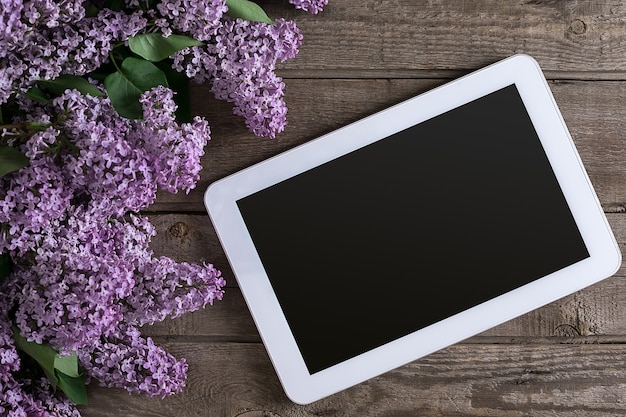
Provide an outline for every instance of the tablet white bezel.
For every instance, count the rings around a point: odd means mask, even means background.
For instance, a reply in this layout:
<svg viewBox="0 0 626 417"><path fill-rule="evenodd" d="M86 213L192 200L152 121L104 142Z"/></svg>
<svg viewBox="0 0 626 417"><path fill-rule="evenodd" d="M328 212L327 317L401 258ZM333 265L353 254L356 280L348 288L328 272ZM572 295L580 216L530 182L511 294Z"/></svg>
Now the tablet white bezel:
<svg viewBox="0 0 626 417"><path fill-rule="evenodd" d="M621 264L621 254L546 81L537 63L526 54L511 57L328 134L213 183L205 193L205 205L284 389L293 402L303 404L315 401L467 338L581 289L615 273ZM312 375L307 369L236 204L237 200L343 155L505 87L515 83L540 139L590 254L589 258L406 336Z"/></svg>

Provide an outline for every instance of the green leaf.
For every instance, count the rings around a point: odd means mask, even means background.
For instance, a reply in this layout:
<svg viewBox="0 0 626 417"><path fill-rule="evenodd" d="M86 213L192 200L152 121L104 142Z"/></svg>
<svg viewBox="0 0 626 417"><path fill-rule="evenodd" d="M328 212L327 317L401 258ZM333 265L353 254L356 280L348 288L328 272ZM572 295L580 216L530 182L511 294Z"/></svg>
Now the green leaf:
<svg viewBox="0 0 626 417"><path fill-rule="evenodd" d="M160 85L168 86L167 78L164 73L151 62L141 59L132 57L128 57L123 61L120 70L106 77L104 81L105 87L113 106L121 116L131 119L140 119L143 117L142 108L139 100L142 93Z"/></svg>
<svg viewBox="0 0 626 417"><path fill-rule="evenodd" d="M38 83L45 86L47 88L55 95L61 95L68 89L75 89L84 94L88 94L95 97L103 97L104 95L97 87L90 83L85 79L81 77L72 75L62 75L52 80L39 80Z"/></svg>
<svg viewBox="0 0 626 417"><path fill-rule="evenodd" d="M257 4L248 0L227 0L226 4L228 8L226 15L232 18L240 18L247 20L272 24L275 23L267 15L263 9Z"/></svg>
<svg viewBox="0 0 626 417"><path fill-rule="evenodd" d="M87 392L85 381L85 374L76 377L72 377L62 372L57 370L56 375L58 379L58 386L67 396L72 402L78 405L88 405Z"/></svg>
<svg viewBox="0 0 626 417"><path fill-rule="evenodd" d="M45 103L51 103L51 100L47 98L45 94L42 90L37 87L31 87L24 95L33 100L38 102Z"/></svg>
<svg viewBox="0 0 626 417"><path fill-rule="evenodd" d="M13 270L13 263L11 258L9 254L7 253L2 253L4 254L0 254L0 283L5 278L10 275Z"/></svg>
<svg viewBox="0 0 626 417"><path fill-rule="evenodd" d="M195 46L200 46L204 44L192 38L187 36L173 34L167 37L163 37L160 33L144 33L129 38L129 46L131 51L149 61L157 62L167 58L176 52L188 47Z"/></svg>
<svg viewBox="0 0 626 417"><path fill-rule="evenodd" d="M0 177L2 177L9 173L16 171L24 167L29 165L29 158L27 157L15 148L8 146L0 146Z"/></svg>
<svg viewBox="0 0 626 417"><path fill-rule="evenodd" d="M16 326L12 327L16 347L31 357L40 365L44 372L53 389L59 388L67 395L70 400L76 404L82 405L87 404L87 395L85 383L85 375L79 372L78 359L75 351L71 355L61 356L49 346L27 341L19 332Z"/></svg>
<svg viewBox="0 0 626 417"><path fill-rule="evenodd" d="M115 72L105 78L104 84L112 104L120 116L130 119L141 119L143 116L143 111L139 99L143 91L138 88L131 82L121 72Z"/></svg>
<svg viewBox="0 0 626 417"><path fill-rule="evenodd" d="M57 377L55 375L54 364L57 353L51 348L49 346L27 341L23 336L19 334L17 327L13 326L13 334L16 347L21 350L34 359L41 366L45 373L47 378L54 390L56 388L58 381Z"/></svg>
<svg viewBox="0 0 626 417"><path fill-rule="evenodd" d="M59 371L68 376L74 378L80 377L78 359L76 352L72 352L72 354L63 356L59 354L56 355L54 361L54 368Z"/></svg>

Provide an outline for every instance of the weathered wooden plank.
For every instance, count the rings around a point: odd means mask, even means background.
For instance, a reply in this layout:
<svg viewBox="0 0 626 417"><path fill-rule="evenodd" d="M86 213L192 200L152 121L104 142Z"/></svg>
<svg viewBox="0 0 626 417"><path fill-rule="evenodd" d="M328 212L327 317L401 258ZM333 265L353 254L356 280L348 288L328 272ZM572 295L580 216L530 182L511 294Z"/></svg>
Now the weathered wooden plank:
<svg viewBox="0 0 626 417"><path fill-rule="evenodd" d="M260 344L210 343L185 343L167 342L164 347L176 356L187 358L190 367L188 385L183 393L163 400L148 399L140 396L129 398L127 392L97 388L90 390L91 406L81 408L84 417L97 416L172 416L183 417L200 416L223 417L308 417L331 416L335 417L462 416L613 416L626 414L626 347L622 345L456 345L433 354L310 405L301 406L291 403L283 393L266 353Z"/></svg>
<svg viewBox="0 0 626 417"><path fill-rule="evenodd" d="M602 72L626 71L626 45L622 42L626 34L625 20L626 6L620 1L551 0L547 1L531 0L504 2L496 0L478 1L450 0L400 0L386 1L370 0L357 2L331 1L321 15L312 16L289 10L281 0L265 1L264 6L272 16L284 16L295 20L305 37L297 59L288 61L281 67L296 70L318 71L355 70L362 77L367 70L464 70L476 68L516 53L527 53L534 56L547 71L590 72L602 77Z"/></svg>
<svg viewBox="0 0 626 417"><path fill-rule="evenodd" d="M163 321L150 326L143 326L142 335L153 337L183 338L200 336L216 341L259 342L260 338L240 290L234 286L233 288L227 288L224 299L193 313L187 313L180 317Z"/></svg>
<svg viewBox="0 0 626 417"><path fill-rule="evenodd" d="M286 101L289 107L289 126L276 140L254 138L245 128L241 119L232 115L229 104L213 100L205 85L194 89L193 108L208 118L213 128L213 139L206 148L206 155L202 158L203 170L197 188L188 195L163 193L150 209L157 211L204 211L203 194L207 186L212 182L234 172L333 130L442 84L447 80L414 80L410 79L376 80L308 80L292 79L288 81ZM626 129L626 107L622 105L626 96L626 82L609 82L567 81L559 80L550 85L605 211L626 211L626 150L624 133Z"/></svg>
<svg viewBox="0 0 626 417"><path fill-rule="evenodd" d="M229 285L224 299L201 311L145 328L145 333L154 336L165 335L208 336L231 340L258 340L258 335L241 294L207 216L199 215L166 214L149 216L159 232L152 243L156 253L174 257L181 261L198 262L205 259L214 263L223 271ZM598 336L622 337L626 341L626 287L626 270L624 266L616 275L590 287L483 333L483 337L506 337L513 338L536 337L587 337L590 342ZM626 214L608 214L609 221L622 248L626 247ZM176 235L181 229L187 232L183 235L172 236L172 229ZM393 291L393 278L388 285L389 291ZM459 273L463 273L463 266L458 265Z"/></svg>

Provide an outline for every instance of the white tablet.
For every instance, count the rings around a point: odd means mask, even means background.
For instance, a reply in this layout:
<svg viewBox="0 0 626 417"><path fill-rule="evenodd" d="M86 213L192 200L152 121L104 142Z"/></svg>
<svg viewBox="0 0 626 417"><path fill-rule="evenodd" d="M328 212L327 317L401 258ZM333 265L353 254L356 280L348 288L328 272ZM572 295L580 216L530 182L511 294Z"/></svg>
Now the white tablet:
<svg viewBox="0 0 626 417"><path fill-rule="evenodd" d="M530 56L516 55L217 181L207 189L204 202L274 366L288 396L296 403L310 403L462 340L615 274L622 256L541 70Z"/></svg>

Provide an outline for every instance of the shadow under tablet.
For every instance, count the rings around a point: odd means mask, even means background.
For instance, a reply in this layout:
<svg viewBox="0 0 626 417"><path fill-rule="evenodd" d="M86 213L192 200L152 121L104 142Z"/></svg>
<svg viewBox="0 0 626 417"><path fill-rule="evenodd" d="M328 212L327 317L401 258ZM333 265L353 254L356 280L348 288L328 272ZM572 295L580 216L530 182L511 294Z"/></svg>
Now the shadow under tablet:
<svg viewBox="0 0 626 417"><path fill-rule="evenodd" d="M408 334L589 257L588 252L515 85L511 85L265 189L236 201L310 374L315 373Z"/></svg>

